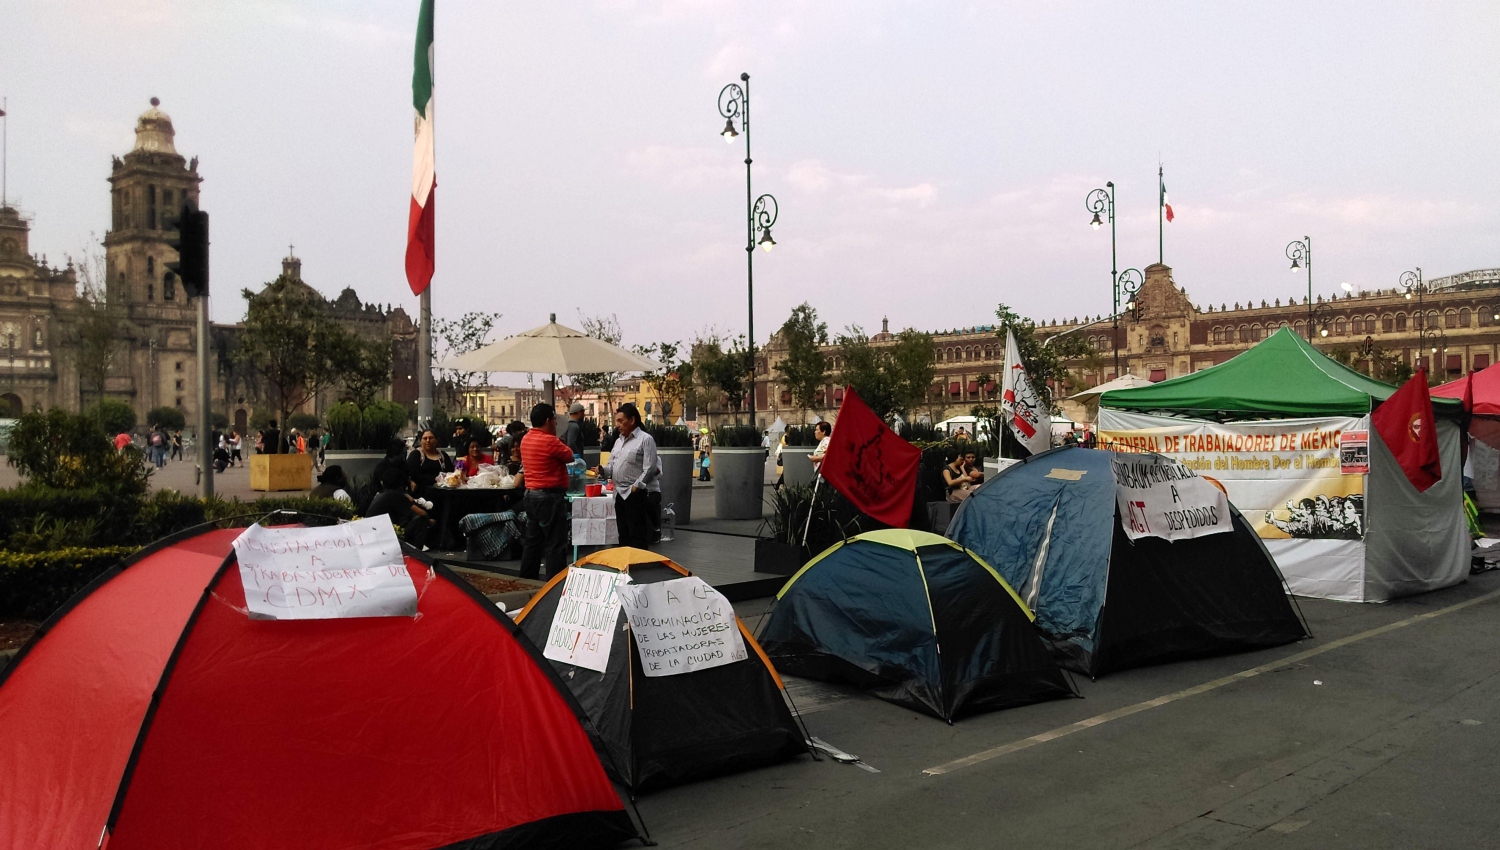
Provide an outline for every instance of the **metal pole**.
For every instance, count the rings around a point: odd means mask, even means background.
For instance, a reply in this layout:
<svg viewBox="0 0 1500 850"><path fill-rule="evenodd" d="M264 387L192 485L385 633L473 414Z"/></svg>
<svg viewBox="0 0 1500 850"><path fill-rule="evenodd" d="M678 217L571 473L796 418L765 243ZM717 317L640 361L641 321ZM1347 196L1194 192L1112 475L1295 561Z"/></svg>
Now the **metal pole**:
<svg viewBox="0 0 1500 850"><path fill-rule="evenodd" d="M433 413L433 386L431 357L432 349L431 326L432 321L431 302L431 283L420 295L420 305L418 335L419 356L418 371L418 428L429 426Z"/></svg>
<svg viewBox="0 0 1500 850"><path fill-rule="evenodd" d="M1304 238L1306 266L1307 271L1309 320L1308 329L1310 343L1313 339L1313 312L1312 314L1313 304L1312 267L1311 246L1311 241L1310 236L1305 235Z"/></svg>
<svg viewBox="0 0 1500 850"><path fill-rule="evenodd" d="M746 142L747 228L747 291L748 313L747 321L748 337L748 364L750 371L750 383L748 404L749 422L752 426L756 425L756 376L755 343L753 324L753 268L755 223L754 218L754 198L751 185L751 147L749 77L748 72L740 74L744 89L744 100L741 120Z"/></svg>
<svg viewBox="0 0 1500 850"><path fill-rule="evenodd" d="M0 209L8 205L8 98L0 98Z"/></svg>
<svg viewBox="0 0 1500 850"><path fill-rule="evenodd" d="M197 319L197 365L199 381L199 398L198 435L199 439L198 462L202 470L201 483L201 496L207 499L214 497L214 472L212 462L215 446L211 446L211 374L209 368L209 348L208 341L210 325L209 297L206 292L199 296L199 311Z"/></svg>
<svg viewBox="0 0 1500 850"><path fill-rule="evenodd" d="M1115 187L1111 181L1106 184L1109 194L1109 213L1111 232L1111 271L1113 295L1113 310L1112 314L1114 318L1112 333L1115 378L1120 378L1119 346L1118 341L1119 287L1117 265L1116 229L1115 214Z"/></svg>
<svg viewBox="0 0 1500 850"><path fill-rule="evenodd" d="M821 482L821 475L815 474L815 485L809 505L808 516L805 525L801 544L805 548L810 528L811 517L814 507L819 486Z"/></svg>
<svg viewBox="0 0 1500 850"><path fill-rule="evenodd" d="M1159 229L1159 264L1164 264L1164 178L1163 167L1159 163L1159 202L1158 207Z"/></svg>

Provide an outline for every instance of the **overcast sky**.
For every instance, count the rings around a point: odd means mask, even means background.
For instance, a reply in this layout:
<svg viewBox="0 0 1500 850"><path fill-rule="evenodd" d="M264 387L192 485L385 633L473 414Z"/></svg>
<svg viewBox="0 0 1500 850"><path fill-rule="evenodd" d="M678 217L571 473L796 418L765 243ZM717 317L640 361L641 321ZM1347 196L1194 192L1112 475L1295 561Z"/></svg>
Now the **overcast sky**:
<svg viewBox="0 0 1500 850"><path fill-rule="evenodd" d="M715 99L724 84L751 73L756 190L780 199L775 252L756 256L756 337L763 342L798 302L810 300L830 326L945 328L987 323L1001 300L1040 320L1109 311L1109 235L1089 230L1084 195L1109 179L1118 185L1121 268L1157 261L1156 168L1160 157L1177 220L1166 227L1165 259L1196 304L1284 298L1306 291L1282 254L1289 239L1313 236L1316 290L1391 287L1403 269L1420 265L1429 277L1500 264L1500 50L1500 2L1018 2L1012 3L864 2L451 2L436 0L437 232L436 315L498 310L501 336L544 323L549 312L576 326L579 314L617 313L629 344L690 338L706 327L745 331L744 140L725 145ZM9 192L33 219L32 248L55 262L107 228L109 156L130 149L135 119L156 95L175 122L178 152L201 157L202 205L212 213L214 318L232 322L244 315L239 290L271 280L293 242L307 281L329 295L352 285L364 300L416 306L402 272L412 153L411 64L417 0L0 0L0 95L9 96Z"/></svg>

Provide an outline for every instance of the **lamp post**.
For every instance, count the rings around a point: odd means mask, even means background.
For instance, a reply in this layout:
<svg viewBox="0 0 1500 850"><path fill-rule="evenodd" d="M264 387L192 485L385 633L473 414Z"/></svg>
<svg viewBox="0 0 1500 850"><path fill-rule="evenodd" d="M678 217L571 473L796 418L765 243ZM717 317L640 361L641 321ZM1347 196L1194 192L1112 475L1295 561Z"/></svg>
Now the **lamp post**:
<svg viewBox="0 0 1500 850"><path fill-rule="evenodd" d="M754 331L753 260L755 247L759 245L768 253L776 243L771 235L771 227L776 221L778 210L777 201L770 194L763 194L757 198L752 192L751 169L749 83L749 73L741 73L741 83L730 83L722 89L718 99L719 112L727 120L721 135L728 144L743 132L746 143L745 164L746 168L747 234L747 315L748 363L750 378L748 406L750 425L756 425L756 368ZM736 117L740 128L736 129Z"/></svg>
<svg viewBox="0 0 1500 850"><path fill-rule="evenodd" d="M1118 276L1118 291L1123 292L1127 298L1122 309L1132 311L1134 320L1139 321L1140 317L1140 304L1136 296L1144 282L1144 276L1138 269L1129 268L1120 272Z"/></svg>
<svg viewBox="0 0 1500 850"><path fill-rule="evenodd" d="M1106 182L1105 187L1093 190L1086 195L1086 209L1093 214L1090 226L1097 231L1103 223L1101 215L1107 218L1111 235L1112 326L1114 370L1117 379L1120 375L1118 335L1118 316L1120 312L1120 287L1117 269L1117 250L1115 216L1115 185L1111 182Z"/></svg>
<svg viewBox="0 0 1500 850"><path fill-rule="evenodd" d="M1308 326L1307 331L1308 340L1312 342L1314 331L1314 312L1312 296L1312 272L1311 241L1310 236L1304 236L1303 240L1290 242L1286 248L1286 256L1292 261L1290 270L1294 273L1305 265L1307 281Z"/></svg>
<svg viewBox="0 0 1500 850"><path fill-rule="evenodd" d="M1436 330L1427 327L1424 299L1427 289L1420 266L1412 269L1404 272L1398 278L1399 285L1405 290L1405 300L1411 300L1415 294L1417 302L1417 310L1415 316L1415 327L1422 350L1431 344L1434 355L1440 343L1445 343L1444 337L1440 330Z"/></svg>
<svg viewBox="0 0 1500 850"><path fill-rule="evenodd" d="M1310 335L1316 326L1317 335L1326 338L1329 334L1329 326L1332 314L1332 308L1327 304L1319 304L1310 312L1309 325Z"/></svg>

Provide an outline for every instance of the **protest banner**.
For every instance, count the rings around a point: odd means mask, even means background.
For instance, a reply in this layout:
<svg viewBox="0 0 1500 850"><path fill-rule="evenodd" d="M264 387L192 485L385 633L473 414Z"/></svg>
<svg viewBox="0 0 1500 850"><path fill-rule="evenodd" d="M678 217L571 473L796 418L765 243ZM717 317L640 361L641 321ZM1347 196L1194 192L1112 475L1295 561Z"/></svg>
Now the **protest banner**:
<svg viewBox="0 0 1500 850"><path fill-rule="evenodd" d="M628 575L612 570L593 569L575 566L569 569L543 652L545 658L601 672L607 671L609 654L617 627L620 608L619 586L629 581Z"/></svg>
<svg viewBox="0 0 1500 850"><path fill-rule="evenodd" d="M414 616L417 611L417 593L389 517L384 515L333 526L312 528L251 526L233 542L250 617L281 620L397 616Z"/></svg>
<svg viewBox="0 0 1500 850"><path fill-rule="evenodd" d="M1368 432L1368 417L1326 417L1218 423L1133 413L1101 408L1098 421L1098 447L1123 452L1156 452L1176 459L1199 476L1217 481L1262 539L1362 539L1364 531L1365 477L1361 474L1344 474L1342 460L1342 436L1347 432Z"/></svg>
<svg viewBox="0 0 1500 850"><path fill-rule="evenodd" d="M676 675L745 660L748 656L732 606L713 588L695 575L661 582L628 585L621 589L620 597L634 636L644 673L648 677Z"/></svg>
<svg viewBox="0 0 1500 850"><path fill-rule="evenodd" d="M1171 458L1152 454L1117 453L1112 461L1121 526L1130 540L1149 536L1170 540L1179 540L1232 531L1232 518L1227 497L1224 491Z"/></svg>

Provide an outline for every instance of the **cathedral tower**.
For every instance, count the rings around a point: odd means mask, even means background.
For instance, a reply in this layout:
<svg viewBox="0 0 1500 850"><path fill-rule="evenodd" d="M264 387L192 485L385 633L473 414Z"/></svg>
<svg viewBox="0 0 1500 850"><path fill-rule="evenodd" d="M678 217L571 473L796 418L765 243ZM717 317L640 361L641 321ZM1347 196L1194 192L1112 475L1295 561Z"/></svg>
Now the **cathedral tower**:
<svg viewBox="0 0 1500 850"><path fill-rule="evenodd" d="M177 278L164 265L177 259L176 251L167 244L166 224L178 214L185 200L197 202L201 178L198 174L196 156L190 164L175 150L173 125L169 116L158 108L159 100L151 98L151 108L140 115L135 131L136 141L133 149L122 158L114 157L111 177L111 227L106 237L107 296L110 304L126 307L131 316L142 315L141 307L152 317L192 319L193 309Z"/></svg>

